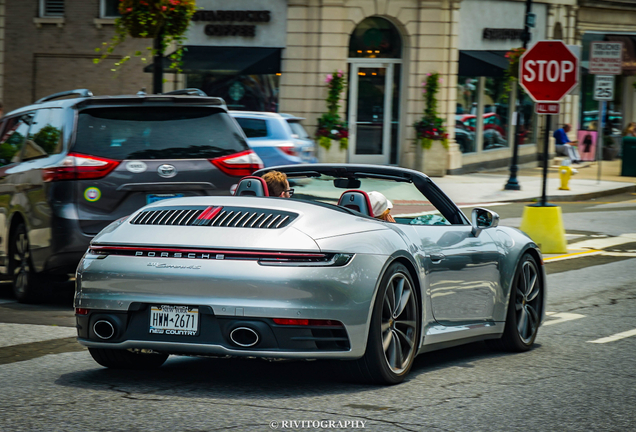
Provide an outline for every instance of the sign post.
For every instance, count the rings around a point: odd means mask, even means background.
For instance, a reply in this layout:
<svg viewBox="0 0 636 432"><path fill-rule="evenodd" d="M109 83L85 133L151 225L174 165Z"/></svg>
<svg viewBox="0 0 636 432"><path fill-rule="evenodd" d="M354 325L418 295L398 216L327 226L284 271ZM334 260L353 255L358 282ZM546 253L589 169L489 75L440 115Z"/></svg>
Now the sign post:
<svg viewBox="0 0 636 432"><path fill-rule="evenodd" d="M597 162L598 166L597 177L597 181L599 184L601 180L602 150L603 146L605 113L606 101L612 101L614 98L614 79L613 75L620 75L622 72L622 62L623 42L592 42L590 48L590 56L589 73L595 75L594 96L594 100L599 101L597 127L598 131L597 150Z"/></svg>
<svg viewBox="0 0 636 432"><path fill-rule="evenodd" d="M519 83L536 103L535 112L547 116L543 153L543 173L542 194L540 204L525 206L520 228L530 236L539 246L543 253L567 253L567 246L560 207L548 204L546 194L549 151L549 140L551 125L551 115L557 114L560 110L560 102L578 83L579 59L562 41L554 40L538 42L521 56L520 61Z"/></svg>
<svg viewBox="0 0 636 432"><path fill-rule="evenodd" d="M549 107L559 103L572 89L578 85L578 78L579 63L578 59L562 41L538 41L533 47L524 53L520 59L520 84L537 104L537 111L542 107ZM543 176L543 192L540 205L546 206L546 197L545 193L547 178L548 148L551 117L548 116L543 161L544 165ZM543 114L558 114L548 111Z"/></svg>

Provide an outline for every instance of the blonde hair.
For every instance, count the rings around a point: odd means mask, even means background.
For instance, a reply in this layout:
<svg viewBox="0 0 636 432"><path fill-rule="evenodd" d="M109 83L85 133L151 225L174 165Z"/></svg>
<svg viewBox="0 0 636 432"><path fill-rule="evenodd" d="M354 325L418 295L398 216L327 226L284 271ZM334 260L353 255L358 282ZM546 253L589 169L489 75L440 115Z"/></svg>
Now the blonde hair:
<svg viewBox="0 0 636 432"><path fill-rule="evenodd" d="M267 184L268 188L269 196L278 197L287 189L287 178L286 174L278 171L270 171L263 175L262 177Z"/></svg>

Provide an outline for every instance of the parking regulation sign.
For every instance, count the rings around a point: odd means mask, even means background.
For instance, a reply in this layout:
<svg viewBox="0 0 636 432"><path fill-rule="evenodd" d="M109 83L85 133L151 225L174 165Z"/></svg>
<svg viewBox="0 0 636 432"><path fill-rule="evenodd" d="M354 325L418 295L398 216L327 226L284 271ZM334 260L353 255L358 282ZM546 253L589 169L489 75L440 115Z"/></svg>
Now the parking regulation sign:
<svg viewBox="0 0 636 432"><path fill-rule="evenodd" d="M589 70L589 74L608 75L619 75L622 73L623 51L623 42L592 42L590 47Z"/></svg>

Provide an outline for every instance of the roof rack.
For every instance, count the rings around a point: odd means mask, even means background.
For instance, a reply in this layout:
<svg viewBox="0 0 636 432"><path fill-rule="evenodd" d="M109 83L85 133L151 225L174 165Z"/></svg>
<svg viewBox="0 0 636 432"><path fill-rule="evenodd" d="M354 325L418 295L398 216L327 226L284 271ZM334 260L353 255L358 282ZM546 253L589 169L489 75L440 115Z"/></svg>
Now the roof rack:
<svg viewBox="0 0 636 432"><path fill-rule="evenodd" d="M41 103L55 99L67 96L73 95L77 95L80 97L92 97L93 93L87 89L76 89L74 90L66 91L53 94L42 98L36 101L35 103Z"/></svg>
<svg viewBox="0 0 636 432"><path fill-rule="evenodd" d="M181 89L163 93L165 95L193 95L207 97L208 95L204 92L201 90L197 88L188 88L184 89Z"/></svg>

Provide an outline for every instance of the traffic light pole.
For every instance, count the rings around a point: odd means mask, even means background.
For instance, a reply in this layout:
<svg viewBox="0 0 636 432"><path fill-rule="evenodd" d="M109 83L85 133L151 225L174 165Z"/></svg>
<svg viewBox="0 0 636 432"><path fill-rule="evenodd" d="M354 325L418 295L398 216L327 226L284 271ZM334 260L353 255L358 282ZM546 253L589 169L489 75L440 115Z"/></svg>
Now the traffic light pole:
<svg viewBox="0 0 636 432"><path fill-rule="evenodd" d="M518 110L516 110L514 118L515 119L514 123L515 131L513 149L513 154L510 169L510 176L504 187L505 190L522 190L517 178L518 166L518 150L520 138L520 128L519 123L521 116L521 105ZM523 48L526 49L530 38L530 27L528 21L528 17L532 10L532 0L526 0L525 28L523 35ZM519 99L520 92L517 90L517 99Z"/></svg>

